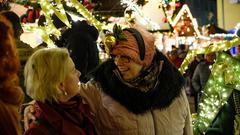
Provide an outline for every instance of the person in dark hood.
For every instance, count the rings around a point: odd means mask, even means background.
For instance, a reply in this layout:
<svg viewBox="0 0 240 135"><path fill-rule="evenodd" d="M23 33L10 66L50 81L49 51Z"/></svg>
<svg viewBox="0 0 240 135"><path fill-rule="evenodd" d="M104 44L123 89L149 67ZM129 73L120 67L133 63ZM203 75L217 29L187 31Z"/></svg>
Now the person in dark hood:
<svg viewBox="0 0 240 135"><path fill-rule="evenodd" d="M99 35L98 31L94 26L90 25L86 21L82 20L84 21L79 21L75 22L72 24L72 28L65 31L61 38L60 42L63 43L60 47L66 47L69 51L71 57L75 64L77 69L82 72L81 73L81 82L87 82L88 80L86 76L89 72L93 70L99 63L99 52L97 46L96 40L98 39L98 35Z"/></svg>

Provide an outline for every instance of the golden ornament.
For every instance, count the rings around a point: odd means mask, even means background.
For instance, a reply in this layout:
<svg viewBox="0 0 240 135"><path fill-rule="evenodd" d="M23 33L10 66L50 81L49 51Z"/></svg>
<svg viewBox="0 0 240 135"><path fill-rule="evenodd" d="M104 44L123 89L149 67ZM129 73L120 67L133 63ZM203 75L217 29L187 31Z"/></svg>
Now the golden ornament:
<svg viewBox="0 0 240 135"><path fill-rule="evenodd" d="M105 49L106 53L110 54L110 52L112 49L116 44L116 38L112 35L108 35L110 36L106 36L106 38L104 40Z"/></svg>

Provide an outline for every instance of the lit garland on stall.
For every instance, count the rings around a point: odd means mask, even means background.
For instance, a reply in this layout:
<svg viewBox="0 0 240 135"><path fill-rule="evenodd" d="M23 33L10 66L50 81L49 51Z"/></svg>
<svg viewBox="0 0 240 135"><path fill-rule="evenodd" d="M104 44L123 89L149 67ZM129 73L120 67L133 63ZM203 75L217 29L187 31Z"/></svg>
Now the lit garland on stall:
<svg viewBox="0 0 240 135"><path fill-rule="evenodd" d="M201 133L204 133L205 131L210 125L223 105L227 102L228 98L234 89L240 90L240 62L229 55L224 53L220 53L217 58L215 63L211 71L211 74L202 94L202 98L199 105L199 112L196 119L194 121L194 133L197 135Z"/></svg>
<svg viewBox="0 0 240 135"><path fill-rule="evenodd" d="M54 43L53 42L50 38L49 35L53 34L54 35L58 38L61 36L61 32L55 27L52 21L51 16L54 12L58 18L69 27L71 27L71 26L68 20L64 9L62 4L60 0L55 0L56 6L56 7L47 0L41 0L40 3L42 10L44 13L46 19L46 23L45 27L41 27L38 29L44 42L46 42L49 46L50 47L54 47Z"/></svg>
<svg viewBox="0 0 240 135"><path fill-rule="evenodd" d="M49 36L51 33L49 33L49 28L48 27L44 27L40 26L42 27L36 28L36 29L40 35L42 40L43 41L47 44L49 48L54 48L55 46L54 42L51 40Z"/></svg>
<svg viewBox="0 0 240 135"><path fill-rule="evenodd" d="M69 27L71 27L71 26L68 20L64 9L62 4L60 0L51 1L55 4L54 5L52 4L47 0L41 0L40 3L41 7L46 19L46 26L44 27L40 27L38 30L43 40L43 41L47 43L49 47L54 47L54 43L53 42L50 38L49 35L53 34L54 35L58 38L61 36L61 32L55 27L52 21L51 16L54 12L58 18ZM67 2L68 6L75 7L79 13L83 15L90 23L94 25L100 30L101 30L102 26L102 24L92 16L92 15L79 1L75 0L70 0L72 1Z"/></svg>
<svg viewBox="0 0 240 135"><path fill-rule="evenodd" d="M203 48L196 49L194 50L190 50L187 55L183 62L182 63L180 68L179 69L182 74L184 74L184 73L187 69L189 64L193 61L194 57L198 54L206 54L214 52L225 51L231 48L232 47L240 44L240 38L236 38L229 41L226 41L222 43L216 44Z"/></svg>
<svg viewBox="0 0 240 135"><path fill-rule="evenodd" d="M92 24L99 30L101 30L103 25L103 24L98 21L83 5L77 0L71 0L68 2L67 3L68 6L76 8L78 12L86 18L86 20L87 20Z"/></svg>
<svg viewBox="0 0 240 135"><path fill-rule="evenodd" d="M140 6L138 6L137 2L134 0L121 0L121 4L127 6L126 10L125 10L125 16L129 16L131 15L126 15L127 12L126 11L130 10L132 10L136 15L140 17L140 22L149 29L153 31L155 31L161 29L161 26L158 26L160 25L152 21L147 16L146 17L142 11ZM158 0L159 4L159 8L163 8L167 14L167 20L170 24L172 23L172 19L173 13L175 9L181 7L179 0ZM171 10L170 11L166 8L170 6L171 8ZM144 1L143 4L148 3Z"/></svg>
<svg viewBox="0 0 240 135"><path fill-rule="evenodd" d="M224 40L230 40L236 37L238 37L234 34L228 34L220 33L222 34L218 33L216 34L210 34L210 39Z"/></svg>
<svg viewBox="0 0 240 135"><path fill-rule="evenodd" d="M234 31L236 31L232 34L218 33L214 34L210 34L210 39L215 39L226 40L230 40L236 37L240 37L240 23L239 23L235 26L234 30L235 29Z"/></svg>

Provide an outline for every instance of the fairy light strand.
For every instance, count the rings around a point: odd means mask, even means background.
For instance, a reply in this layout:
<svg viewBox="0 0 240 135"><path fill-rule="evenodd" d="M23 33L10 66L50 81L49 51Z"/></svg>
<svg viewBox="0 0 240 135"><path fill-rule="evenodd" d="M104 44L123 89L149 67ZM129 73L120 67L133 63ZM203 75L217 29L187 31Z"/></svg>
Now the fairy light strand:
<svg viewBox="0 0 240 135"><path fill-rule="evenodd" d="M205 132L205 131L210 125L213 120L216 116L222 106L227 103L227 100L234 89L240 90L240 62L229 55L224 53L220 53L218 56L216 61L212 69L211 74L205 88L204 88L201 100L199 104L199 111L198 115L194 121L194 131L196 134Z"/></svg>
<svg viewBox="0 0 240 135"><path fill-rule="evenodd" d="M184 73L187 69L189 64L193 61L194 57L198 54L206 54L214 52L225 51L231 48L232 47L237 45L240 44L240 38L234 38L234 39L220 43L205 47L206 48L202 48L191 50L190 49L186 57L182 63L180 68L179 69L179 70L183 75Z"/></svg>

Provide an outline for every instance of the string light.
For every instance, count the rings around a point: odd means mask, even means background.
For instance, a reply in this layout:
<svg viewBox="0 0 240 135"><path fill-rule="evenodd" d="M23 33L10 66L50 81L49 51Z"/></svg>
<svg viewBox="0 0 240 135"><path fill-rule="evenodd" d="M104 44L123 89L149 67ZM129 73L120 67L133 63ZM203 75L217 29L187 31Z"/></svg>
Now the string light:
<svg viewBox="0 0 240 135"><path fill-rule="evenodd" d="M71 25L68 20L65 11L61 2L61 0L50 1L53 3L51 3L47 0L41 0L40 3L41 7L46 19L46 23L45 27L42 27L38 28L39 33L40 31L40 36L42 37L43 41L47 43L48 45L48 47L55 47L54 43L53 42L50 38L49 35L51 35L51 34L57 37L58 39L61 35L61 33L54 25L51 17L53 13L68 27L69 27L70 29ZM84 16L91 24L95 25L97 29L101 30L102 28L102 24L92 16L92 15L79 1L75 0L72 0L67 2L67 5L72 7L76 8L78 12Z"/></svg>
<svg viewBox="0 0 240 135"><path fill-rule="evenodd" d="M184 73L187 69L189 64L193 61L194 57L198 54L206 54L214 52L225 51L231 48L232 47L237 45L240 44L240 38L234 38L234 39L220 43L205 47L206 48L201 48L193 50L189 50L189 51L186 57L182 63L180 68L179 69L179 70L183 75Z"/></svg>
<svg viewBox="0 0 240 135"><path fill-rule="evenodd" d="M47 43L49 47L54 47L54 43L51 40L49 36L50 35L52 34L58 38L61 36L61 32L55 27L51 18L52 14L55 13L55 14L62 22L66 24L66 26L71 27L71 26L68 20L64 9L62 5L60 0L55 0L57 7L54 7L54 3L51 4L48 0L41 0L40 3L41 7L46 19L46 23L45 27L38 28L40 32L40 36L42 37L43 41Z"/></svg>
<svg viewBox="0 0 240 135"><path fill-rule="evenodd" d="M84 6L77 0L71 0L70 2L72 3L69 5L73 5L81 15L83 15L86 19L87 20L92 24L99 30L101 30L103 25L103 24L98 21Z"/></svg>
<svg viewBox="0 0 240 135"><path fill-rule="evenodd" d="M194 121L194 130L195 134L200 133L204 133L211 123L216 116L218 112L223 105L227 103L227 100L231 93L232 93L233 89L237 89L240 90L239 86L240 84L240 65L239 61L233 58L229 55L224 53L220 53L217 58L215 63L213 66L209 80L205 86L201 100L199 104L199 112L197 116Z"/></svg>

